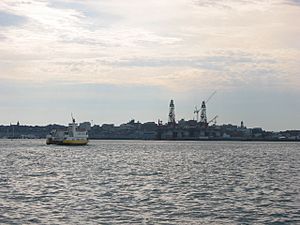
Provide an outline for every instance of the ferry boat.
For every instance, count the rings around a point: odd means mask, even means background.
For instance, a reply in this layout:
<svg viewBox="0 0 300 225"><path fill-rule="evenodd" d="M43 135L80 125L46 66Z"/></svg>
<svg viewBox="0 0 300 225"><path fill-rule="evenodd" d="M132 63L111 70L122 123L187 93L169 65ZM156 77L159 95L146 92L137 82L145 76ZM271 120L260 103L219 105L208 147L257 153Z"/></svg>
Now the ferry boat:
<svg viewBox="0 0 300 225"><path fill-rule="evenodd" d="M74 118L72 116L72 123L69 123L68 129L64 130L52 130L49 135L46 136L46 143L47 145L51 144L64 145L86 145L88 142L88 135L87 130L78 128L78 124L76 123Z"/></svg>

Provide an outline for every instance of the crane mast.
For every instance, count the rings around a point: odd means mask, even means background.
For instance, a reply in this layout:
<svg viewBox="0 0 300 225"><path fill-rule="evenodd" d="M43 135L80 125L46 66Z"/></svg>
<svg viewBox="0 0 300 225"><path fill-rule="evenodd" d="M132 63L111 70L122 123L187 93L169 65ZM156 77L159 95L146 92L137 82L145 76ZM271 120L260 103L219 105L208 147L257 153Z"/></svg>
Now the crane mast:
<svg viewBox="0 0 300 225"><path fill-rule="evenodd" d="M169 116L168 121L169 123L174 124L176 123L175 118L175 108L174 101L172 100L170 101L169 110L169 114L168 118Z"/></svg>
<svg viewBox="0 0 300 225"><path fill-rule="evenodd" d="M206 108L206 104L205 101L202 101L201 109L200 122L206 124L207 124Z"/></svg>

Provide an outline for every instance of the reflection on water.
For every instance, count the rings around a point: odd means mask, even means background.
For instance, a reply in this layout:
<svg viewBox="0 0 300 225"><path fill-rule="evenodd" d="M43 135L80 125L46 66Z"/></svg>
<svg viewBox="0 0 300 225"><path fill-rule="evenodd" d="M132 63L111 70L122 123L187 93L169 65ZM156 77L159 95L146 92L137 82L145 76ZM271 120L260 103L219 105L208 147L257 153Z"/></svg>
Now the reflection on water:
<svg viewBox="0 0 300 225"><path fill-rule="evenodd" d="M125 141L91 141L87 147L46 146L43 140L0 140L0 224L296 224L300 224L300 143L255 143L233 142L179 142Z"/></svg>

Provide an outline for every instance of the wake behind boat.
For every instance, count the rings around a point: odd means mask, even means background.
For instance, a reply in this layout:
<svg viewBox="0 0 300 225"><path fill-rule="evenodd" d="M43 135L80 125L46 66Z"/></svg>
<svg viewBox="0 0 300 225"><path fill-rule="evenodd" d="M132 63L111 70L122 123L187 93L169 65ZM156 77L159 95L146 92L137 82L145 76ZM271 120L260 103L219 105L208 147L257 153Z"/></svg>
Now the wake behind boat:
<svg viewBox="0 0 300 225"><path fill-rule="evenodd" d="M88 135L87 130L79 128L78 129L78 124L76 123L74 118L72 116L72 123L69 123L68 129L64 130L52 130L49 135L46 136L46 143L47 145L51 144L64 145L86 145L88 142Z"/></svg>

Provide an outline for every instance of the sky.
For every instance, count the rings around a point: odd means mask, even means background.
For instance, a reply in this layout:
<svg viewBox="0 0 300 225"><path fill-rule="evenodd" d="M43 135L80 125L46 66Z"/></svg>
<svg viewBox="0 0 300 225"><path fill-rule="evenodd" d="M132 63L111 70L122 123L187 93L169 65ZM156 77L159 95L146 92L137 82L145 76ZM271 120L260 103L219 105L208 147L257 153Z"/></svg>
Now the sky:
<svg viewBox="0 0 300 225"><path fill-rule="evenodd" d="M0 124L5 125L18 122L30 125L65 124L69 123L72 112L78 121L90 121L94 124L112 123L119 124L127 122L132 119L143 122L161 120L167 123L169 101L174 98L176 119L195 119L194 108L216 91L215 95L207 104L208 120L218 114L218 124L239 124L242 119L247 127L261 127L268 130L300 129L300 19L300 0L294 0L101 0L0 0Z"/></svg>

